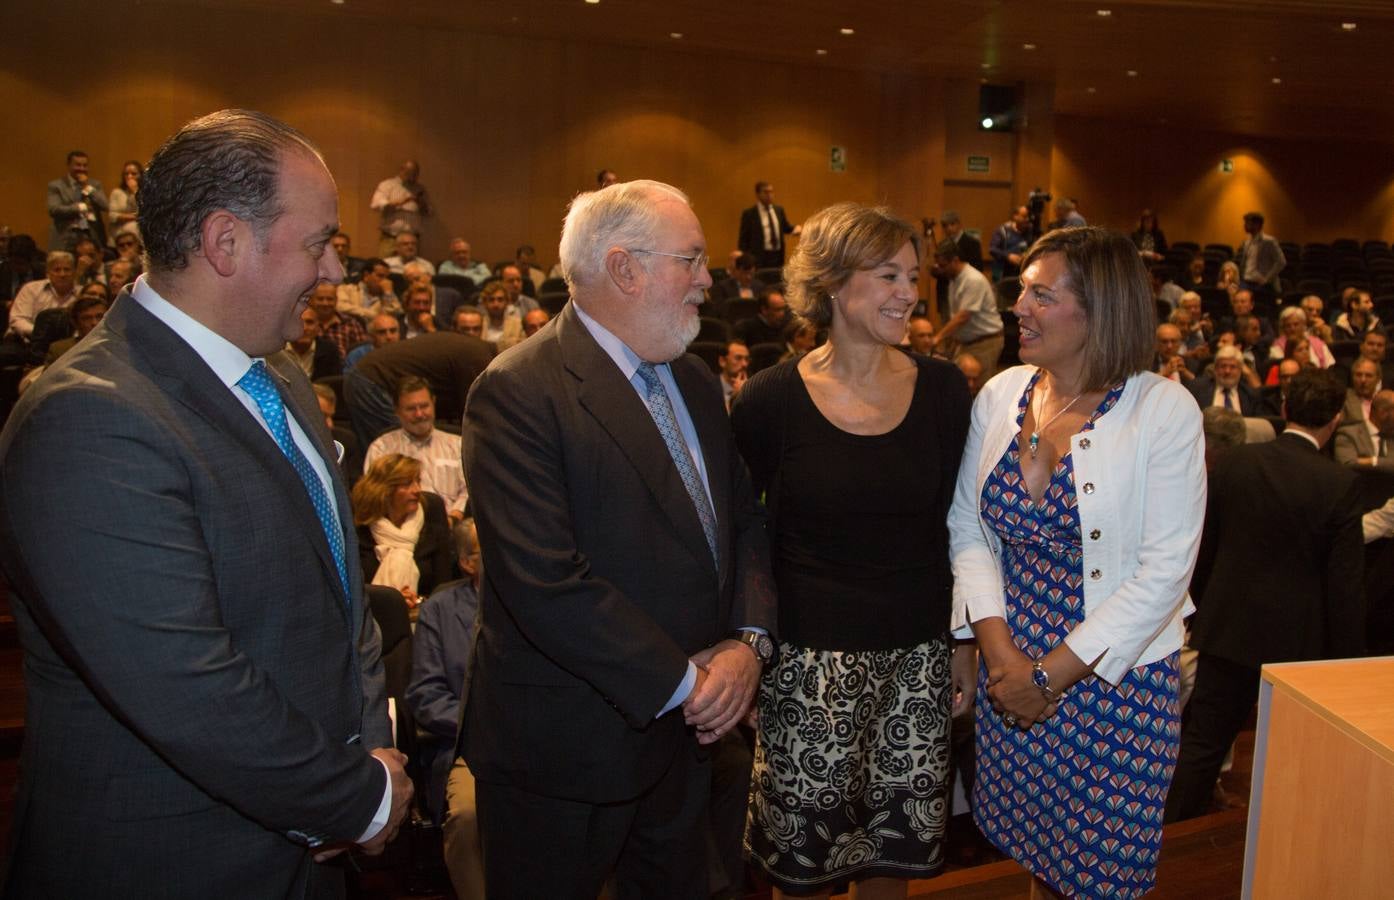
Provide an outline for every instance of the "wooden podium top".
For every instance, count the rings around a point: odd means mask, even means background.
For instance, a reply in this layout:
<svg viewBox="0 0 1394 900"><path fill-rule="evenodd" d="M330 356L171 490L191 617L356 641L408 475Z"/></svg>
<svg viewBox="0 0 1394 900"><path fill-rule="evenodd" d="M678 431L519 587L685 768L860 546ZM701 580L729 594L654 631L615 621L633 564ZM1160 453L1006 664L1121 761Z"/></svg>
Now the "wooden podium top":
<svg viewBox="0 0 1394 900"><path fill-rule="evenodd" d="M1277 689L1285 691L1340 730L1390 763L1394 765L1394 657L1270 664L1262 666L1262 678Z"/></svg>

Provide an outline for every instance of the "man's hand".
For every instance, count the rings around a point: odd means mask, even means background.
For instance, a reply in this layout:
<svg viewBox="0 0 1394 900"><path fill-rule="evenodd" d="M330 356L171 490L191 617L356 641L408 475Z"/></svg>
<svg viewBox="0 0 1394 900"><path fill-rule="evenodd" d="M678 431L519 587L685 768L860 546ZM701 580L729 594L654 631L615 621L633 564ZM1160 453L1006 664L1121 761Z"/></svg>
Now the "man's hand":
<svg viewBox="0 0 1394 900"><path fill-rule="evenodd" d="M382 761L387 767L392 782L392 797L388 822L380 832L360 847L362 852L371 856L379 855L395 837L409 810L414 791L414 787L404 768L408 758L395 748L379 748L372 751L372 755Z"/></svg>
<svg viewBox="0 0 1394 900"><path fill-rule="evenodd" d="M746 371L741 371L731 380L732 392L733 397L739 393L746 382L748 377Z"/></svg>
<svg viewBox="0 0 1394 900"><path fill-rule="evenodd" d="M761 664L751 648L736 640L727 639L693 656L692 661L698 666L698 679L692 691L682 704L685 722L697 729L699 743L712 744L738 723L750 707L761 671Z"/></svg>

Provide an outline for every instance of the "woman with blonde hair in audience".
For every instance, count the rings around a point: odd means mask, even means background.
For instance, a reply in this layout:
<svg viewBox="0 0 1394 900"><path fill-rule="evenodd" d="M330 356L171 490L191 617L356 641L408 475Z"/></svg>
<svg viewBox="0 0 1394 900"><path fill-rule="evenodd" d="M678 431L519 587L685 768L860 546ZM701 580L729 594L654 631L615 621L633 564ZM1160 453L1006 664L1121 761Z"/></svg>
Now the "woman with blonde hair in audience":
<svg viewBox="0 0 1394 900"><path fill-rule="evenodd" d="M129 160L123 164L117 187L110 192L108 214L109 218L108 241L114 248L118 236L124 234L138 235L137 214L137 197L140 181L143 176L143 167L139 161Z"/></svg>
<svg viewBox="0 0 1394 900"><path fill-rule="evenodd" d="M1048 232L1023 256L1022 291L1012 310L1020 321L1022 365L997 375L978 395L950 519L954 581L954 635L976 637L982 661L977 691L973 817L989 840L1034 875L1033 895L1137 897L1154 886L1165 799L1179 748L1178 653L1182 645L1187 585L1194 566L1206 501L1200 409L1188 390L1147 370L1153 357L1153 302L1146 271L1132 243L1121 234L1087 226Z"/></svg>
<svg viewBox="0 0 1394 900"><path fill-rule="evenodd" d="M421 462L401 454L389 454L376 461L353 488L351 499L358 536L360 560L366 583L389 586L400 590L409 606L415 606L439 584L457 576L451 542L451 530L443 498L420 489Z"/></svg>
<svg viewBox="0 0 1394 900"><path fill-rule="evenodd" d="M1279 315L1279 327L1280 333L1270 347L1269 355L1271 360L1280 361L1287 356L1286 349L1288 344L1297 341L1307 341L1311 364L1321 368L1329 368L1334 365L1334 358L1325 342L1315 335L1308 333L1308 314L1301 306L1293 305L1284 308Z"/></svg>
<svg viewBox="0 0 1394 900"><path fill-rule="evenodd" d="M770 510L772 561L779 597L779 659L764 672L758 702L758 734L746 841L750 856L775 885L775 895L826 896L840 883L852 881L859 899L906 897L906 879L934 875L944 864L949 715L972 704L972 646L951 652L947 632L951 588L946 517L968 424L969 394L963 375L947 361L909 355L898 349L918 297L919 239L918 229L883 209L840 202L805 221L798 249L785 267L788 304L815 327L829 329L826 344L753 375L733 402L732 421L738 445Z"/></svg>
<svg viewBox="0 0 1394 900"><path fill-rule="evenodd" d="M1224 261L1220 267L1216 287L1226 290L1231 299L1241 286L1241 280L1238 265L1232 261Z"/></svg>

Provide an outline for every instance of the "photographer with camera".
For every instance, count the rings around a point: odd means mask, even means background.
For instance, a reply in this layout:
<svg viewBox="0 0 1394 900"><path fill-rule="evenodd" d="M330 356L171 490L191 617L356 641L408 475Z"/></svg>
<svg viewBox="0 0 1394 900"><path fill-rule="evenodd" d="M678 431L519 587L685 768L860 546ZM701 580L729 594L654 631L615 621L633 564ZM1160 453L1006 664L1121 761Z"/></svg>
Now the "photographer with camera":
<svg viewBox="0 0 1394 900"><path fill-rule="evenodd" d="M1026 205L1016 207L1009 221L1005 222L994 231L990 242L989 253L993 261L992 276L994 281L1019 275L1021 260L1029 245L1033 234L1031 214ZM1040 192L1034 192L1031 196L1034 203ZM1039 208L1036 214L1039 221Z"/></svg>

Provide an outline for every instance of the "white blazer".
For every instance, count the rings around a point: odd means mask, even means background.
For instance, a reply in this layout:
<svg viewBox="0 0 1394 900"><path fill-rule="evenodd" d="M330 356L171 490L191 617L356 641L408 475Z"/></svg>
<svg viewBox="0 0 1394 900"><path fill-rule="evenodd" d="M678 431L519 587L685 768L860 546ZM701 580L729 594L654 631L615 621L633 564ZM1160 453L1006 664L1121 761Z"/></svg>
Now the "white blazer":
<svg viewBox="0 0 1394 900"><path fill-rule="evenodd" d="M1095 672L1109 682L1117 684L1133 667L1153 663L1182 647L1183 618L1195 610L1186 592L1197 556L1206 502L1206 476L1200 408L1186 389L1151 372L1130 376L1116 405L1088 431L1070 438L1083 547L1084 620L1064 639L1069 648L1085 663L1097 661ZM1017 434L1016 418L1019 400L1036 366L1018 366L1000 373L983 388L974 404L970 431L949 518L952 566L955 579L951 628L966 637L968 624L993 616L1006 618L1000 540L978 511L985 481Z"/></svg>

